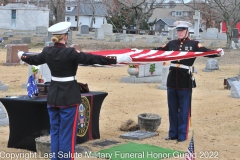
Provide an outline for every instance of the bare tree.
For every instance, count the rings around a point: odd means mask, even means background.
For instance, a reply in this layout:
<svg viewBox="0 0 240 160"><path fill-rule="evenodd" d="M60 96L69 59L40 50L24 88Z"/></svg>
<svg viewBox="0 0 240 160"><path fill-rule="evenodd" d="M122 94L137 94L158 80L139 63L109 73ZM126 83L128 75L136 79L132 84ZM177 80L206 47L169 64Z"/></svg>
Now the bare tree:
<svg viewBox="0 0 240 160"><path fill-rule="evenodd" d="M49 7L52 12L54 17L55 17L55 23L56 23L60 22L65 21L65 0L50 0Z"/></svg>
<svg viewBox="0 0 240 160"><path fill-rule="evenodd" d="M205 0L200 3L204 3L211 11L214 11L215 14L213 14L213 12L207 12L203 10L200 10L200 12L205 13L203 14L211 16L210 15L217 20L219 19L220 20L225 22L226 24L227 32L226 30L227 40L226 48L231 48L232 36L232 32L236 25L240 20L240 11L239 13L240 7L240 1L238 0ZM191 2L195 5L189 5L182 0L182 2L190 7L192 7L195 9L197 9L195 0L194 0Z"/></svg>
<svg viewBox="0 0 240 160"><path fill-rule="evenodd" d="M112 0L104 0L105 3L112 6L112 15L114 15L114 12L116 17L124 18L126 22L131 20L129 19L133 19L134 20L134 24L136 27L136 29L140 29L140 27L141 23L149 21L148 20L152 14L154 9L156 8L156 4L159 3L164 2L164 0L116 0L112 1L113 3L109 2ZM117 16L116 14L117 12Z"/></svg>

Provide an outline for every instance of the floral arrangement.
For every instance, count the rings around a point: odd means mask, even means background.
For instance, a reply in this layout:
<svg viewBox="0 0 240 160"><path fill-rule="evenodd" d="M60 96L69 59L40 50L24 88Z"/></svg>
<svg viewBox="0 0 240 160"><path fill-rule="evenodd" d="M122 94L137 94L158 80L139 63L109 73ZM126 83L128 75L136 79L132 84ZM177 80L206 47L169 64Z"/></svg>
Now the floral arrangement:
<svg viewBox="0 0 240 160"><path fill-rule="evenodd" d="M34 74L38 73L39 67L37 66L32 65L31 69L33 73L36 73Z"/></svg>
<svg viewBox="0 0 240 160"><path fill-rule="evenodd" d="M129 68L138 68L138 65L136 64L131 64L130 63Z"/></svg>

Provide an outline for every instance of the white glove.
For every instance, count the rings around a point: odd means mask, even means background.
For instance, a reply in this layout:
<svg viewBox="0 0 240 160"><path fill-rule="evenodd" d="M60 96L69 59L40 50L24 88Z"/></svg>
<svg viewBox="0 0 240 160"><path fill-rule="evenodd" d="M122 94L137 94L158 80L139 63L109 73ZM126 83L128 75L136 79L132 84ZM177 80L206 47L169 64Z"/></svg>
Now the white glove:
<svg viewBox="0 0 240 160"><path fill-rule="evenodd" d="M124 54L123 55L119 55L115 56L117 57L117 63L124 63L122 62L128 63L132 62L132 58L128 55Z"/></svg>
<svg viewBox="0 0 240 160"><path fill-rule="evenodd" d="M18 58L21 60L22 53L23 54L25 53L22 51L18 51L17 55L18 53Z"/></svg>
<svg viewBox="0 0 240 160"><path fill-rule="evenodd" d="M18 58L20 59L20 63L22 66L25 62L21 60L21 57L24 52L22 51L18 51L17 55L18 53Z"/></svg>
<svg viewBox="0 0 240 160"><path fill-rule="evenodd" d="M217 51L222 51L218 53L220 54L218 55L223 56L224 54L224 52L222 48L218 48Z"/></svg>

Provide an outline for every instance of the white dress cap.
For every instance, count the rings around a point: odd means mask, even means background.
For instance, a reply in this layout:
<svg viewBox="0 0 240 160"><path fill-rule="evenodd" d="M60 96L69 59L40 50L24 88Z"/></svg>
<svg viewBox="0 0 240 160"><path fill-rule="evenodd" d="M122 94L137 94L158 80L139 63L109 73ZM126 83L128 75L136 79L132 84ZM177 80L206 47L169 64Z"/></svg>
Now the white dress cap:
<svg viewBox="0 0 240 160"><path fill-rule="evenodd" d="M54 35L55 34L63 34L67 33L69 28L71 25L71 23L69 22L60 22L58 23L57 23L48 28L48 32L50 32Z"/></svg>
<svg viewBox="0 0 240 160"><path fill-rule="evenodd" d="M174 22L174 27L175 25L176 29L185 29L183 28L187 29L193 26L192 25L192 24L186 21L178 21Z"/></svg>

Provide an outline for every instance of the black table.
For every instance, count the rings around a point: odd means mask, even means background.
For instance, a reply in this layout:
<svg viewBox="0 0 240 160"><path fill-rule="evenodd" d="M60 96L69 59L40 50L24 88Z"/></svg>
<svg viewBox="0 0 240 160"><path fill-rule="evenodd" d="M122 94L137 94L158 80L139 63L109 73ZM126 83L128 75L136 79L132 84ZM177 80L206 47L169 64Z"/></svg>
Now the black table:
<svg viewBox="0 0 240 160"><path fill-rule="evenodd" d="M40 136L49 135L50 124L49 123L49 117L47 109L47 98L44 94L43 96L38 96L33 99L26 96L15 96L0 98L0 100L6 109L8 114L9 120L9 127L10 131L8 143L8 148L18 148L36 151L35 139ZM104 99L109 93L103 92L90 92L82 94L82 99L83 101L82 106L79 106L79 114L84 112L84 116L80 116L79 119L77 135L77 143L83 143L89 140L94 139L100 138L99 123L99 118L101 106Z"/></svg>

